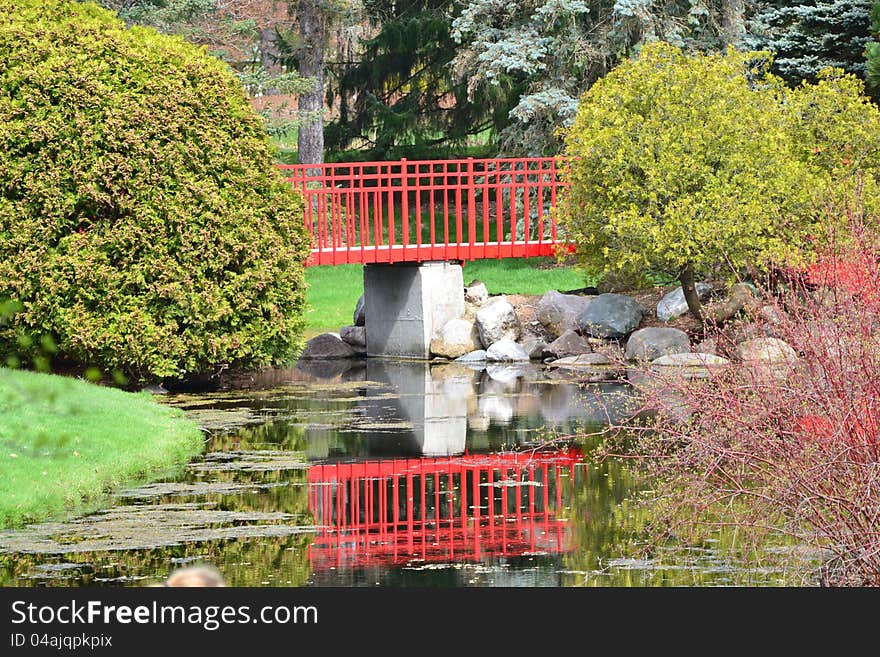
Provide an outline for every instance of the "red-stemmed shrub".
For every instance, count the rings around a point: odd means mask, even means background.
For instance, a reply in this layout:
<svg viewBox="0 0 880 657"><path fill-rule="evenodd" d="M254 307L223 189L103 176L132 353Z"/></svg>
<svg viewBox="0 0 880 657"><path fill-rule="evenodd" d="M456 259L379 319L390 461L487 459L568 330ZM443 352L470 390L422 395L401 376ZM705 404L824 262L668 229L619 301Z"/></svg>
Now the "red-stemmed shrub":
<svg viewBox="0 0 880 657"><path fill-rule="evenodd" d="M857 216L848 242L827 249L803 275L774 281L756 293L756 302L744 320L714 330L719 354L731 357L727 366L711 368L707 378L683 377L681 371L647 365L640 373L642 395L639 413L630 421L612 428L606 453L640 457L656 493L651 502L659 511L653 539L697 537L699 528L736 526L758 546L772 534L788 534L793 545L809 548L820 560L806 560L808 581L827 585L880 585L880 308L876 242ZM797 356L772 363L739 359L737 342L743 335L777 337L792 347Z"/></svg>

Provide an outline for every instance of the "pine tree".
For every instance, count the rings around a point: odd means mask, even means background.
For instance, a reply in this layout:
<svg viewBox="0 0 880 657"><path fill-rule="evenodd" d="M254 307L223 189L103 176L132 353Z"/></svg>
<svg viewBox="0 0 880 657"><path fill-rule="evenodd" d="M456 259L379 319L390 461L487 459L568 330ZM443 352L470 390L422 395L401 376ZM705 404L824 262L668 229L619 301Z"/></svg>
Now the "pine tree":
<svg viewBox="0 0 880 657"><path fill-rule="evenodd" d="M876 0L873 5L871 11L871 22L870 31L873 38L867 45L865 50L866 64L866 80L868 89L872 96L876 99L880 96L880 0Z"/></svg>
<svg viewBox="0 0 880 657"><path fill-rule="evenodd" d="M809 0L801 2L776 1L761 3L754 15L751 27L752 36L748 43L753 47L777 53L772 70L791 84L798 84L803 80L815 81L818 72L825 67L837 67L864 77L866 70L864 51L870 40L870 13L872 0Z"/></svg>
<svg viewBox="0 0 880 657"><path fill-rule="evenodd" d="M337 117L326 129L327 148L340 151L353 146L364 149L366 157L379 159L440 155L461 145L472 136L501 129L509 122L510 99L516 97L518 91L510 85L482 93L468 100L466 81L454 78L451 63L458 47L452 36L453 9L449 0L373 0L364 4L366 12L378 23L374 35L363 42L357 59L336 67L336 88L328 88L328 98L339 100Z"/></svg>

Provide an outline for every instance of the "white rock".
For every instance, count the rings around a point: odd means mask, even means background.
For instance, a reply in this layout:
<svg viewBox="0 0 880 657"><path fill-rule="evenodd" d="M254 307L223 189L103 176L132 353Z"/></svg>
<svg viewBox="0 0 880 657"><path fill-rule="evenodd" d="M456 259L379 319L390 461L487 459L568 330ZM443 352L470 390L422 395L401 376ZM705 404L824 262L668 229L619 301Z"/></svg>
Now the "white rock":
<svg viewBox="0 0 880 657"><path fill-rule="evenodd" d="M657 306L656 312L657 318L662 321L666 321L682 315L689 311L684 295L683 289L680 285L679 287L663 296ZM698 295L701 301L706 299L712 290L710 285L703 283L697 283L695 287Z"/></svg>
<svg viewBox="0 0 880 657"><path fill-rule="evenodd" d="M505 297L496 297L485 304L476 314L476 323L482 345L491 345L497 341L505 339L515 341L520 337L520 323L513 306Z"/></svg>
<svg viewBox="0 0 880 657"><path fill-rule="evenodd" d="M479 349L483 347L475 323L464 319L452 319L444 325L431 341L430 348L431 352L436 355L454 359Z"/></svg>
<svg viewBox="0 0 880 657"><path fill-rule="evenodd" d="M501 339L492 344L486 351L486 360L492 362L515 362L530 361L529 355L522 346L510 339Z"/></svg>

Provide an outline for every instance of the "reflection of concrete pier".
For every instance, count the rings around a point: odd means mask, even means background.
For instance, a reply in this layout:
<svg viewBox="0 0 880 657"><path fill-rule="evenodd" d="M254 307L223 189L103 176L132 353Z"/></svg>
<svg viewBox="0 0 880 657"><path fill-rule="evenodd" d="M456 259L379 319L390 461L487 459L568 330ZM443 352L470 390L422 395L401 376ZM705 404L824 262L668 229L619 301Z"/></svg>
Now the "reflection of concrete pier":
<svg viewBox="0 0 880 657"><path fill-rule="evenodd" d="M473 372L463 369L456 375L442 377L433 375L428 363L399 362L389 360L367 359L367 378L371 381L386 383L398 390L398 396L391 398L368 389L363 404L367 415L391 422L397 421L411 425L411 449L409 453L434 456L464 453L467 433L467 399L473 395Z"/></svg>

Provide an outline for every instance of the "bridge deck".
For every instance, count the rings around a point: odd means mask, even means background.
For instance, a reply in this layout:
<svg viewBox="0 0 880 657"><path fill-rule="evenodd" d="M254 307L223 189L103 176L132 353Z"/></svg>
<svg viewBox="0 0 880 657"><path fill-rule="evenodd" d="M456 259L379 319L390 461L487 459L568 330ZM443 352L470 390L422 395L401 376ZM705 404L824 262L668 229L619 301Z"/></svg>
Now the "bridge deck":
<svg viewBox="0 0 880 657"><path fill-rule="evenodd" d="M452 244L415 244L405 245L359 246L313 249L306 266L325 264L337 265L353 263L366 264L374 263L419 262L438 260L464 260L527 257L554 256L559 248L558 244L551 242L538 243L521 241L507 242L487 242Z"/></svg>

